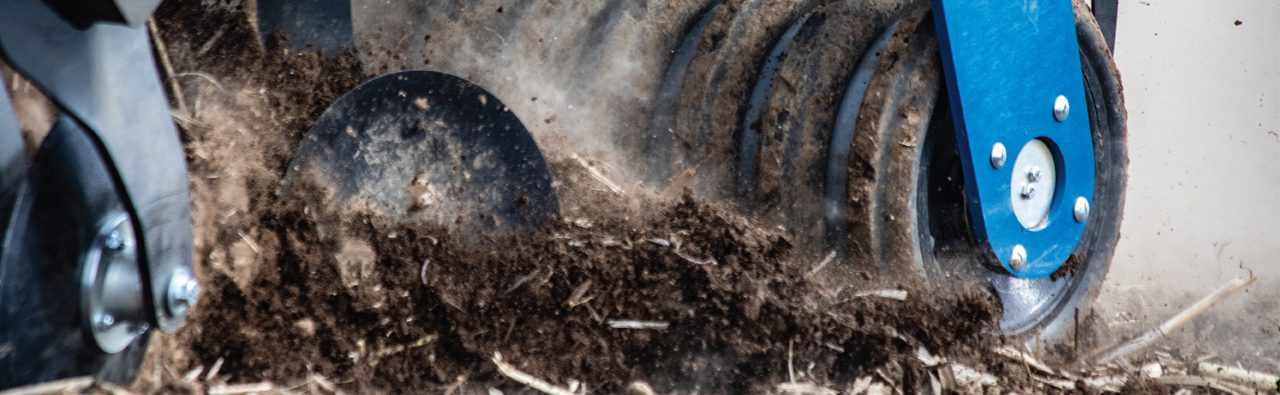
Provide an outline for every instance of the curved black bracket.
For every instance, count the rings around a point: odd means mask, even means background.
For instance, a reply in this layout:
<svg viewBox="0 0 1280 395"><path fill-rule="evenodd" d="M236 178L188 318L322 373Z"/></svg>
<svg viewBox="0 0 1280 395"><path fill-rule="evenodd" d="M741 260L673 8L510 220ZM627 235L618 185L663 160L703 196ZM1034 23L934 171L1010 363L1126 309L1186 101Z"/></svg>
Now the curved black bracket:
<svg viewBox="0 0 1280 395"><path fill-rule="evenodd" d="M350 0L258 0L257 5L259 38L264 45L275 34L283 34L288 47L295 51L308 51L319 50L326 56L334 57L355 48L355 41Z"/></svg>
<svg viewBox="0 0 1280 395"><path fill-rule="evenodd" d="M28 166L28 162L25 153L25 147L17 121L12 111L12 107L7 94L4 90L0 88L0 234L8 222L9 208L16 196L20 184ZM0 243L0 252L4 247Z"/></svg>
<svg viewBox="0 0 1280 395"><path fill-rule="evenodd" d="M170 117L169 107L155 66L146 28L100 22L84 28L62 18L41 0L9 0L0 14L0 49L11 65L34 83L64 112L84 127L107 162L112 179L139 232L138 246L144 251L142 264L143 284L155 322L162 330L170 331L181 325L181 319L164 310L165 286L170 275L181 268L191 271L192 245L192 225L186 163L177 131Z"/></svg>
<svg viewBox="0 0 1280 395"><path fill-rule="evenodd" d="M1107 44L1114 54L1118 11L1118 0L1094 0L1092 3L1092 10Z"/></svg>

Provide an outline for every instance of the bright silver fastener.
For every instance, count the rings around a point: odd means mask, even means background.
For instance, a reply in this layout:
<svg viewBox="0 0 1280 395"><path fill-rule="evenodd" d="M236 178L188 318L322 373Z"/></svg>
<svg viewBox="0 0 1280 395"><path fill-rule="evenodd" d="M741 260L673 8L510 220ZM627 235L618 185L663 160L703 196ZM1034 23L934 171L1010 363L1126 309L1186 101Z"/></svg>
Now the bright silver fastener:
<svg viewBox="0 0 1280 395"><path fill-rule="evenodd" d="M104 245L107 249L114 250L118 250L122 249L125 245L125 241L123 236L118 229L113 229L107 236L103 241Z"/></svg>
<svg viewBox="0 0 1280 395"><path fill-rule="evenodd" d="M1021 197L1024 199L1031 199L1035 197L1036 193L1036 189L1034 185L1028 184L1029 185L1024 185L1021 191Z"/></svg>
<svg viewBox="0 0 1280 395"><path fill-rule="evenodd" d="M1055 98L1053 111L1055 119L1060 122L1064 121L1068 117L1070 109L1070 105L1068 100L1064 95L1060 95Z"/></svg>
<svg viewBox="0 0 1280 395"><path fill-rule="evenodd" d="M993 145L990 159L992 167L996 169L1000 169L1006 161L1007 157L1007 151L1005 147L1002 143L998 142Z"/></svg>
<svg viewBox="0 0 1280 395"><path fill-rule="evenodd" d="M1027 253L1024 247L1020 244L1014 246L1014 248L1010 258L1010 266L1013 271L1018 272L1024 270L1027 257Z"/></svg>
<svg viewBox="0 0 1280 395"><path fill-rule="evenodd" d="M170 278L167 295L167 306L171 315L175 317L182 318L198 300L200 291L200 286L197 280L185 271L178 271Z"/></svg>
<svg viewBox="0 0 1280 395"><path fill-rule="evenodd" d="M1073 214L1075 220L1080 223L1083 223L1088 216L1090 209L1090 205L1086 198L1082 197L1077 197L1074 205Z"/></svg>
<svg viewBox="0 0 1280 395"><path fill-rule="evenodd" d="M113 316L109 314L100 314L95 324L101 329L105 329L110 327L115 324L115 320Z"/></svg>

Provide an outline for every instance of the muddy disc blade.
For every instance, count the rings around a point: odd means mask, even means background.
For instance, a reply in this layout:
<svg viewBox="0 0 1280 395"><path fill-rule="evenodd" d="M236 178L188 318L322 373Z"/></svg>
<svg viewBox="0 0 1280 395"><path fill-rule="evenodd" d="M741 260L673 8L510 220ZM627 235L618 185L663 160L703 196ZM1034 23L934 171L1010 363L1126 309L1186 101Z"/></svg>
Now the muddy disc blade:
<svg viewBox="0 0 1280 395"><path fill-rule="evenodd" d="M345 94L330 107L303 139L289 168L286 184L290 198L310 199L298 188L302 177L311 178L323 187L332 187L334 203L342 209L365 207L400 222L426 222L469 233L532 229L558 216L558 203L551 185L550 171L533 137L508 107L482 88L456 76L430 71L407 71L376 77Z"/></svg>

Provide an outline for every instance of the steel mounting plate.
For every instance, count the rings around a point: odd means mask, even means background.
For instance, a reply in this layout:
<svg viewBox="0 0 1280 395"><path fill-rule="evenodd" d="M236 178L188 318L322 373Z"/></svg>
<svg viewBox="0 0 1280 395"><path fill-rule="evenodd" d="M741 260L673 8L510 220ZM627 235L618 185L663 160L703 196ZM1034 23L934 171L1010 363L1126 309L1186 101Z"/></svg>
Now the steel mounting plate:
<svg viewBox="0 0 1280 395"><path fill-rule="evenodd" d="M972 226L980 242L985 241L1000 264L1013 275L1024 278L1041 278L1052 274L1070 257L1087 223L1073 219L1073 205L1078 196L1092 201L1094 170L1093 150L1072 0L932 0L951 109L955 122ZM1023 146L1035 139L1044 140L1054 153L1056 186L1046 219L1039 227L1025 228L1015 216L1010 191L1015 159ZM1063 95L1074 110L1060 121L1054 115L1055 98ZM1026 249L1025 266L1015 271L1010 259L1017 244ZM1007 149L1007 158L1003 166L992 165L993 146L999 142Z"/></svg>

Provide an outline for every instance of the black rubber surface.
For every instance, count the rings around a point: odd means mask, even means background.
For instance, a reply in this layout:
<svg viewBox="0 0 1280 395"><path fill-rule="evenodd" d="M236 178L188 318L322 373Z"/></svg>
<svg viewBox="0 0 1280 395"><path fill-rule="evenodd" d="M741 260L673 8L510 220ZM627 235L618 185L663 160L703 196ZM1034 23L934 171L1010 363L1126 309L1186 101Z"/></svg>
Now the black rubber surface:
<svg viewBox="0 0 1280 395"><path fill-rule="evenodd" d="M771 81L786 54L790 40L819 0L804 0L791 2L749 1L727 1L710 9L704 16L709 19L705 28L691 30L682 41L695 43L688 65L680 69L670 68L664 77L663 92L674 86L678 94L669 105L654 106L654 134L666 133L669 144L649 148L665 158L665 163L656 164L655 174L669 175L690 169L698 175L693 189L700 196L713 199L729 199L739 203L751 203L743 199L735 180L736 164L741 158L738 143L751 103L756 103L757 110L772 89ZM671 71L679 71L682 75L675 75Z"/></svg>
<svg viewBox="0 0 1280 395"><path fill-rule="evenodd" d="M825 238L828 160L835 122L849 83L860 61L883 30L901 11L906 1L854 2L833 1L819 4L797 21L794 37L780 36L776 49L787 43L773 73L768 73L768 63L762 70L756 86L766 85L769 91L762 98L756 119L744 118L744 129L739 139L738 158L755 158L752 163L738 161L738 185L754 185L742 198L750 199L754 214L768 223L783 223L797 239L819 241L812 244L826 252ZM759 136L753 144L745 143L754 130Z"/></svg>

